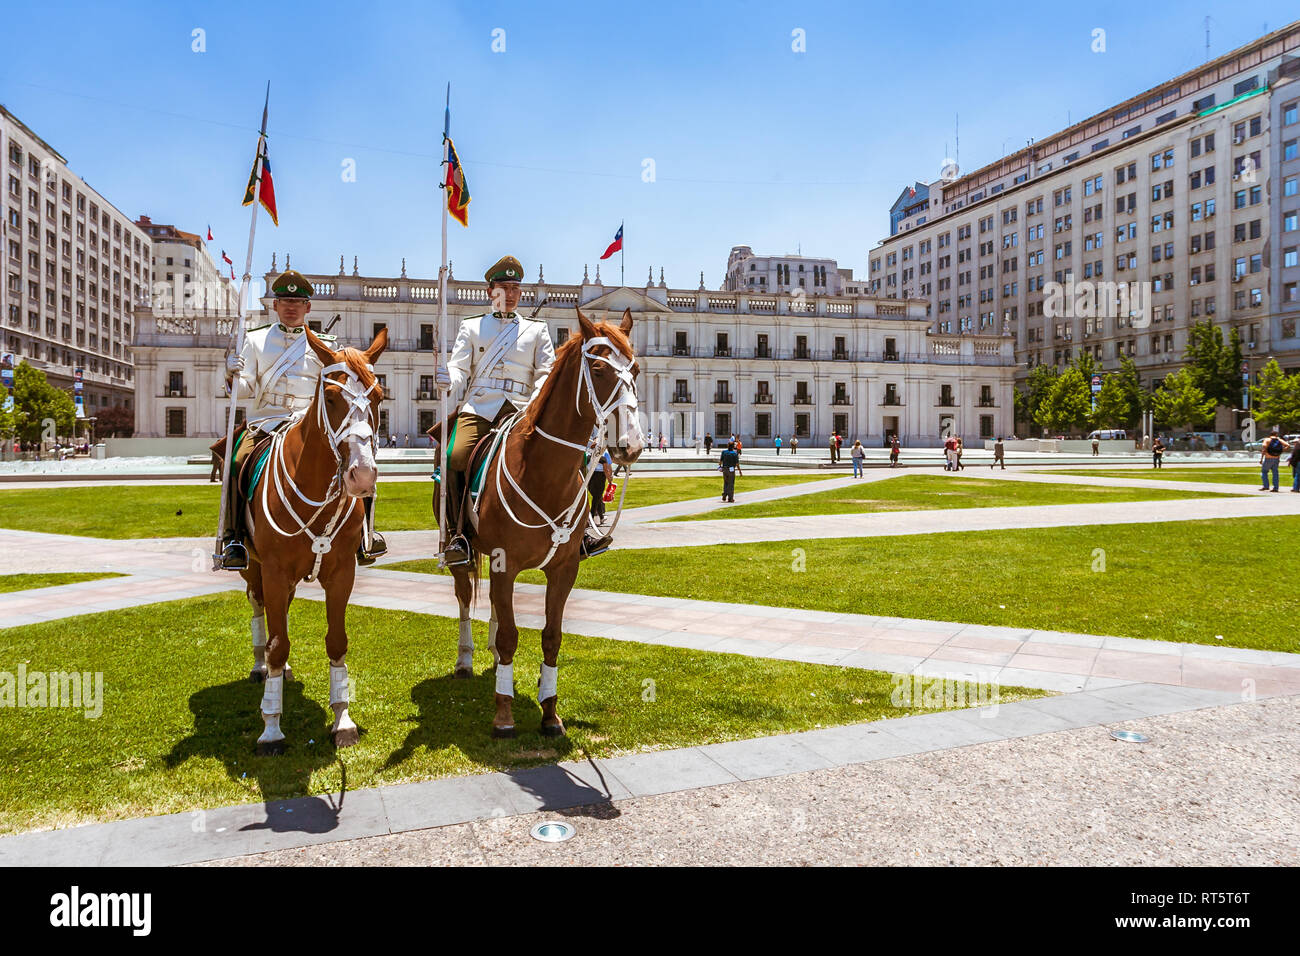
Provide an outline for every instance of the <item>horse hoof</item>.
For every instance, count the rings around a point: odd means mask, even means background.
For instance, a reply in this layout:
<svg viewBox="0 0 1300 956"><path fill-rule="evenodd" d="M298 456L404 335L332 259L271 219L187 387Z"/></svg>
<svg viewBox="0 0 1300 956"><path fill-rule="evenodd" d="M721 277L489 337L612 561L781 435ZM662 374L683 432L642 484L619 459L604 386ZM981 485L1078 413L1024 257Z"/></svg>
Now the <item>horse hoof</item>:
<svg viewBox="0 0 1300 956"><path fill-rule="evenodd" d="M285 740L277 740L279 741L259 742L257 748L257 752L259 756L282 756L285 752Z"/></svg>
<svg viewBox="0 0 1300 956"><path fill-rule="evenodd" d="M260 684L264 682L265 678L265 672L259 667L254 667L248 676L251 683Z"/></svg>
<svg viewBox="0 0 1300 956"><path fill-rule="evenodd" d="M492 729L492 739L512 739L517 735L513 725L503 727L494 725Z"/></svg>
<svg viewBox="0 0 1300 956"><path fill-rule="evenodd" d="M452 675L454 679L469 679L473 677L473 668L457 667Z"/></svg>
<svg viewBox="0 0 1300 956"><path fill-rule="evenodd" d="M359 730L355 727L334 731L332 735L334 746L338 748L348 747L356 745L359 741Z"/></svg>
<svg viewBox="0 0 1300 956"><path fill-rule="evenodd" d="M562 737L566 736L566 731L562 723L553 725L542 724L540 728L541 737Z"/></svg>

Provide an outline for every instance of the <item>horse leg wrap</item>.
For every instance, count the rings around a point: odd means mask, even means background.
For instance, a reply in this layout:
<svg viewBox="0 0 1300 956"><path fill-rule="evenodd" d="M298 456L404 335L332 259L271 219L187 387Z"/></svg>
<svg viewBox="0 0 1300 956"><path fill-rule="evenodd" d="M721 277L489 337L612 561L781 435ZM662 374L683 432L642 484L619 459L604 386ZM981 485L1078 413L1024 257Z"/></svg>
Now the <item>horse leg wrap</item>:
<svg viewBox="0 0 1300 956"><path fill-rule="evenodd" d="M541 667L537 699L539 703L547 700L557 695L558 677L558 667L549 666L543 663Z"/></svg>
<svg viewBox="0 0 1300 956"><path fill-rule="evenodd" d="M458 653L456 665L457 669L472 669L474 648L472 629L472 621L468 619L459 620Z"/></svg>
<svg viewBox="0 0 1300 956"><path fill-rule="evenodd" d="M264 730L258 741L259 745L284 740L284 735L280 728L280 717L282 712L284 675L273 677L267 677L264 683L264 690L261 706L264 722Z"/></svg>
<svg viewBox="0 0 1300 956"><path fill-rule="evenodd" d="M330 705L335 714L335 722L332 730L336 731L350 729L356 726L348 714L348 707L351 696L347 664L336 666L332 664L329 669L330 681Z"/></svg>
<svg viewBox="0 0 1300 956"><path fill-rule="evenodd" d="M495 692L500 695L514 697L513 664L498 663L496 673Z"/></svg>
<svg viewBox="0 0 1300 956"><path fill-rule="evenodd" d="M268 632L266 621L263 613L256 613L250 620L250 629L252 637L252 646L255 662L260 667L264 667Z"/></svg>

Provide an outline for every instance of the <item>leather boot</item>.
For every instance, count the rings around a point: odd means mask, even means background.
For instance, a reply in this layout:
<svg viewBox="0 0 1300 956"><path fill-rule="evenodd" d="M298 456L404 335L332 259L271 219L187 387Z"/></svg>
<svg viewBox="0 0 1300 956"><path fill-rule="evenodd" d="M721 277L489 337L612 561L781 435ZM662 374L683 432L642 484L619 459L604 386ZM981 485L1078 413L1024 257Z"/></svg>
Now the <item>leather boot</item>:
<svg viewBox="0 0 1300 956"><path fill-rule="evenodd" d="M366 536L364 532L356 556L357 563L362 566L373 565L377 558L381 557L387 553L387 548L385 540L377 531L371 530L370 537L370 548L366 547ZM373 518L374 500L373 496L363 499L365 527L373 529Z"/></svg>

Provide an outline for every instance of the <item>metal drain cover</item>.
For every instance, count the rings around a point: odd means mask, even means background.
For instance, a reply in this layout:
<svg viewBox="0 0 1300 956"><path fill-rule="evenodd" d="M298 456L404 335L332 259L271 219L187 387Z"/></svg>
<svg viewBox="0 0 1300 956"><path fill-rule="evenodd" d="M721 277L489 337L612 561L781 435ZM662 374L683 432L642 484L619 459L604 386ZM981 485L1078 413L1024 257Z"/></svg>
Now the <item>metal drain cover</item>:
<svg viewBox="0 0 1300 956"><path fill-rule="evenodd" d="M547 821L535 825L530 832L530 836L537 840L544 842L563 842L574 836L576 829L573 825L566 822L554 821Z"/></svg>
<svg viewBox="0 0 1300 956"><path fill-rule="evenodd" d="M1135 743L1143 743L1148 742L1149 737L1138 732L1123 730L1112 731L1110 735L1113 739L1120 741Z"/></svg>

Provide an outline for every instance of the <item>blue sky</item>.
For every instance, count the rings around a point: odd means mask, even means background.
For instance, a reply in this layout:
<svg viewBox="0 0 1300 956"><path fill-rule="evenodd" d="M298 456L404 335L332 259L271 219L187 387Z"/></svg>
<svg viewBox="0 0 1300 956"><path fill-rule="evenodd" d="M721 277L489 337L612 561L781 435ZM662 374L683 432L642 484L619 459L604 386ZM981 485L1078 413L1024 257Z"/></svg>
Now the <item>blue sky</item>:
<svg viewBox="0 0 1300 956"><path fill-rule="evenodd" d="M440 254L438 168L444 85L452 81L452 128L471 186L470 228L448 226L456 275L475 278L502 254L515 254L533 279L541 261L551 282L578 282L625 219L628 284L642 285L650 265L674 287L717 286L731 245L749 244L758 252L829 256L863 274L869 249L888 232L887 205L914 179L931 180L954 145L954 117L960 113L960 165L971 170L1044 135L1203 62L1207 12L1215 56L1288 22L1293 2L1207 3L1193 11L1178 2L987 7L950 3L899 4L718 2L486 3L396 2L110 4L53 2L16 6L6 14L7 53L0 61L0 101L69 159L72 168L132 218L141 214L197 232L212 223L214 257L224 247L242 267L249 216L239 203L251 162L265 83L271 81L270 146L282 224L259 220L254 274L268 268L273 250L304 272L335 272L341 253L365 275L396 275L405 256L409 275L435 277ZM1106 52L1091 51L1093 29L1106 30ZM618 276L618 256L601 265L606 283ZM791 50L795 29L806 31L806 53ZM194 29L205 30L206 53L192 51ZM505 52L492 52L493 30L504 30ZM356 182L342 181L346 160L355 160ZM642 181L645 159L655 163L655 182Z"/></svg>

